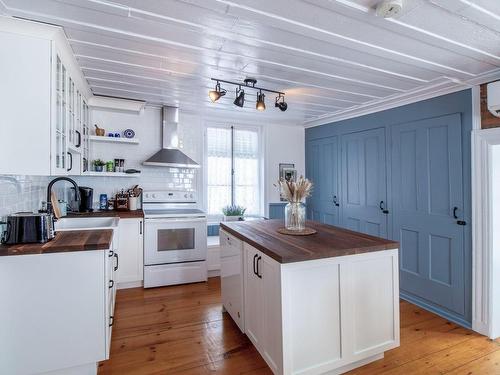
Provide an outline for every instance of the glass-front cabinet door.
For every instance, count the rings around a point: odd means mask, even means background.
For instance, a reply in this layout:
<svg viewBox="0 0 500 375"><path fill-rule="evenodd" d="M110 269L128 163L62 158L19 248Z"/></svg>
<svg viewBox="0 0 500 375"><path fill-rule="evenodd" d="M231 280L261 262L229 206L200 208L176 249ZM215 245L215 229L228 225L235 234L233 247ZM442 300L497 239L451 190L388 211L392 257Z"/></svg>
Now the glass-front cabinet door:
<svg viewBox="0 0 500 375"><path fill-rule="evenodd" d="M90 137L89 139L90 134L89 121L90 123L89 114L89 109L87 103L83 98L82 103L82 168L82 172L86 172L89 170L89 166L90 160L89 161L90 151Z"/></svg>
<svg viewBox="0 0 500 375"><path fill-rule="evenodd" d="M54 143L52 159L52 164L53 174L66 174L67 138L67 72L59 56L57 56L56 65L56 77L55 82L56 88L55 92L56 110L53 141Z"/></svg>

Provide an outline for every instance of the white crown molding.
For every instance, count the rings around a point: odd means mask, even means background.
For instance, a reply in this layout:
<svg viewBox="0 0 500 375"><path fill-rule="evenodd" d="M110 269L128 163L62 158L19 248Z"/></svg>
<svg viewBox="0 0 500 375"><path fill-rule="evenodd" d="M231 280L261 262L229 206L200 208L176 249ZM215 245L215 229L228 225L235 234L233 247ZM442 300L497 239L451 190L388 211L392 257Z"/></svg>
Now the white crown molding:
<svg viewBox="0 0 500 375"><path fill-rule="evenodd" d="M445 82L435 85L435 88L428 90L420 88L414 92L407 92L403 94L396 95L377 101L354 107L344 111L339 112L319 118L303 122L305 128L313 127L340 121L386 110L448 94L470 88L493 81L500 80L500 69L492 71L488 72L482 75L463 83L453 83L453 81ZM441 86L447 83L453 85L442 88ZM417 91L423 91L420 95Z"/></svg>
<svg viewBox="0 0 500 375"><path fill-rule="evenodd" d="M89 107L96 109L108 109L122 111L138 113L143 112L146 102L126 99L116 98L101 96L92 96L88 101Z"/></svg>

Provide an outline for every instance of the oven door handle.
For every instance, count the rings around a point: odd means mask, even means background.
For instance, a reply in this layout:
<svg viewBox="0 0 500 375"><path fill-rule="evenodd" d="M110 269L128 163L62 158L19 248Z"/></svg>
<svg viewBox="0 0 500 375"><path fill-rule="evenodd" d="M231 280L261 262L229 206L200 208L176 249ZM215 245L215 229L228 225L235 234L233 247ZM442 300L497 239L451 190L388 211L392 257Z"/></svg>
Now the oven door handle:
<svg viewBox="0 0 500 375"><path fill-rule="evenodd" d="M191 218L187 218L183 217L185 218L147 218L146 217L145 222L150 223L170 223L187 222L191 223L192 222L206 222L207 220L204 216L203 218L195 217Z"/></svg>

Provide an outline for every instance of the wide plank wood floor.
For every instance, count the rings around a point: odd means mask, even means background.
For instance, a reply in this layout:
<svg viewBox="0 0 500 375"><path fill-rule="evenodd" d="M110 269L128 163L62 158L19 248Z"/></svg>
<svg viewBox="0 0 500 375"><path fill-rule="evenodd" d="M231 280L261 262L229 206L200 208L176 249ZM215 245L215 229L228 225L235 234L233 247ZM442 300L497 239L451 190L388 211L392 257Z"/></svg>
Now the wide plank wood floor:
<svg viewBox="0 0 500 375"><path fill-rule="evenodd" d="M220 278L210 278L208 282L195 284L149 289L136 288L118 291L117 298L110 360L100 363L99 375L136 375L140 374L197 375L215 374L232 375L240 374L251 375L272 375L264 361L247 338L241 333L228 315L222 312L220 293ZM492 341L404 301L400 304L401 314L401 346L386 353L383 359L352 371L348 374L455 374L480 375L491 374L500 375L500 341Z"/></svg>

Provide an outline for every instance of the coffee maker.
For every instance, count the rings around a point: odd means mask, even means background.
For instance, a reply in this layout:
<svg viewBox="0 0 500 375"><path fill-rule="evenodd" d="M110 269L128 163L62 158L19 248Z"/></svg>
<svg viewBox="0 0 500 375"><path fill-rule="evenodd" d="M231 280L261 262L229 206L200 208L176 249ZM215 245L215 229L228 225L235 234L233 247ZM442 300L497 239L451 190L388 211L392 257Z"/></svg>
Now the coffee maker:
<svg viewBox="0 0 500 375"><path fill-rule="evenodd" d="M93 210L93 189L89 187L80 186L79 189L80 195L80 199L79 212L92 212Z"/></svg>

